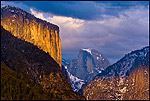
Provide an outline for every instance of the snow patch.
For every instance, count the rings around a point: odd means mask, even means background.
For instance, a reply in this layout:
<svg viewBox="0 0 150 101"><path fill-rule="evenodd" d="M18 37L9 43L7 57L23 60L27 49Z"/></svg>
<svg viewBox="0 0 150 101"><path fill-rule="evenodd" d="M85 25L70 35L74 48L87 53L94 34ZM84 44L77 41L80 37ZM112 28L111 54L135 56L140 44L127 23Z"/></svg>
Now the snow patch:
<svg viewBox="0 0 150 101"><path fill-rule="evenodd" d="M84 83L85 85L84 80L80 79L79 78L72 75L72 74L68 72L70 78L72 89L77 92L81 89L81 88Z"/></svg>
<svg viewBox="0 0 150 101"><path fill-rule="evenodd" d="M14 10L11 10L11 12L14 12Z"/></svg>
<svg viewBox="0 0 150 101"><path fill-rule="evenodd" d="M99 74L100 73L103 72L97 68L95 68Z"/></svg>
<svg viewBox="0 0 150 101"><path fill-rule="evenodd" d="M66 70L67 68L67 66L63 66L65 67Z"/></svg>
<svg viewBox="0 0 150 101"><path fill-rule="evenodd" d="M97 70L99 74L100 73L103 71Z"/></svg>
<svg viewBox="0 0 150 101"><path fill-rule="evenodd" d="M100 73L103 71L98 71Z"/></svg>
<svg viewBox="0 0 150 101"><path fill-rule="evenodd" d="M92 55L92 54L90 49L83 49L81 50L86 51Z"/></svg>
<svg viewBox="0 0 150 101"><path fill-rule="evenodd" d="M95 73L93 72L95 71L91 71L91 72L88 73L90 74Z"/></svg>

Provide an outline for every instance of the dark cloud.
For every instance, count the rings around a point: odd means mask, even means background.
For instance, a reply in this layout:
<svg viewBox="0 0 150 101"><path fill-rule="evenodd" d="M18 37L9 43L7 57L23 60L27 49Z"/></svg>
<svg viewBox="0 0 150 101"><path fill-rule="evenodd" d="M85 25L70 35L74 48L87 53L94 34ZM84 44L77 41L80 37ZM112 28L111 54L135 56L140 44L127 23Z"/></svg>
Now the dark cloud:
<svg viewBox="0 0 150 101"><path fill-rule="evenodd" d="M16 3L21 3L34 8L43 12L48 12L52 13L56 15L64 16L76 18L87 20L95 20L104 19L103 15L110 15L112 16L119 17L119 14L123 12L125 10L135 6L140 5L147 7L149 3L145 1L146 2L134 2L136 1L123 2L119 1L121 2L114 1L116 2L108 1L75 1L12 1Z"/></svg>
<svg viewBox="0 0 150 101"><path fill-rule="evenodd" d="M76 54L77 53L80 47L81 48L93 48L98 50L99 51L110 60L111 64L115 62L121 58L126 54L133 50L139 49L145 46L148 46L149 44L149 13L148 9L138 7L140 8L136 9L138 8L133 8L125 11L124 13L125 13L129 16L124 16L117 18L111 18L103 20L104 21L97 22L91 21L93 22L88 22L88 21L84 23L82 30L79 34L73 33L69 33L74 35L74 37L70 37L70 46L73 42L73 46L72 47L68 47L64 44L62 47L63 50L72 51L73 49L77 51L77 52L73 52ZM65 37L62 37L62 41L63 39L65 44Z"/></svg>
<svg viewBox="0 0 150 101"><path fill-rule="evenodd" d="M62 57L69 61L77 57L78 52L80 48L91 48L95 49L99 51L106 57L107 57L111 64L115 62L121 58L126 54L133 50L139 49L145 46L149 45L149 8L146 6L150 4L146 2L134 2L134 3L130 1L128 2L117 2L119 1L111 2L106 1L84 2L85 1L80 2L74 1L76 2L69 2L64 1L60 2L53 2L49 1L49 2L44 1L42 2L36 1L32 2L28 1L15 1L15 3L21 2L23 3L19 5L22 5L24 4L33 8L34 7L36 11L42 11L39 13L43 14L44 17L47 16L45 19L46 19L60 27L60 32L62 47ZM54 13L52 17L48 15L44 15L45 13L43 12L49 12ZM58 15L64 15L62 16L56 16ZM73 19L75 18L80 18L78 19ZM82 19L87 19L85 20L80 20ZM73 18L68 18L71 17Z"/></svg>

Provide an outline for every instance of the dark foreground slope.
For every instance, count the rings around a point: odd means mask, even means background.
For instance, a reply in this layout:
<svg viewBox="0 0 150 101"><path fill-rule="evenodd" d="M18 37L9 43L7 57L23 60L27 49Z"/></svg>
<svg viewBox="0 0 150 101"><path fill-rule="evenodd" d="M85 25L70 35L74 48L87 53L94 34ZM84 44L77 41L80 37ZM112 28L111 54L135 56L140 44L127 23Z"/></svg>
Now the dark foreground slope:
<svg viewBox="0 0 150 101"><path fill-rule="evenodd" d="M33 81L28 79L24 76L18 76L18 72L16 72L14 71L4 64L4 62L1 62L1 99L4 100L27 100L31 99L30 100L34 99L45 100L50 100L52 96L47 93L43 91L42 87L38 84L34 84L34 82Z"/></svg>
<svg viewBox="0 0 150 101"><path fill-rule="evenodd" d="M3 99L22 100L26 99L27 100L37 99L35 100L41 99L45 99L70 100L75 99L73 100L85 99L81 95L73 91L69 82L65 77L61 70L59 66L49 54L41 50L32 44L25 41L19 39L15 37L10 33L3 28L1 26L1 62L2 60L1 66L2 64L1 71L1 98Z"/></svg>

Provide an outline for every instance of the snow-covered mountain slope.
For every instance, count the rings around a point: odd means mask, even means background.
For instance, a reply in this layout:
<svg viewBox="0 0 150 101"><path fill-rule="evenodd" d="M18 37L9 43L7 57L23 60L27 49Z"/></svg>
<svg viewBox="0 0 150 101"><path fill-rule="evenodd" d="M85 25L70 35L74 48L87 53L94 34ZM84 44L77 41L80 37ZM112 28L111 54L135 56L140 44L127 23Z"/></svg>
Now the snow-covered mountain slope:
<svg viewBox="0 0 150 101"><path fill-rule="evenodd" d="M82 85L85 84L85 81L78 78L74 76L70 73L68 72L70 79L71 85L73 90L77 92L81 89Z"/></svg>
<svg viewBox="0 0 150 101"><path fill-rule="evenodd" d="M80 90L78 89L82 89L81 88L84 83L85 85L84 80L80 79L79 78L72 75L68 70L69 62L68 62L64 59L62 57L62 66L63 64L62 68L63 74L64 72L67 78L70 82L73 90L77 92Z"/></svg>
<svg viewBox="0 0 150 101"><path fill-rule="evenodd" d="M103 71L103 72L98 75L100 76L122 76L120 77L128 76L129 73L131 69L132 67L132 69L138 66L139 65L145 66L149 66L149 46L143 48L142 49L133 51L127 54L122 58L118 61L112 65L108 67L107 68L107 69Z"/></svg>

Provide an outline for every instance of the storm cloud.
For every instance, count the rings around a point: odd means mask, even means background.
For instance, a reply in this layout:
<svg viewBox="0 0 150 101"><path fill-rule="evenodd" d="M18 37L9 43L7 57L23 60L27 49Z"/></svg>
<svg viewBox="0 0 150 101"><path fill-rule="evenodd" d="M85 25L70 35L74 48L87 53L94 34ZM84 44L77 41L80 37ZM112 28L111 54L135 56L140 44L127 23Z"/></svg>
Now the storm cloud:
<svg viewBox="0 0 150 101"><path fill-rule="evenodd" d="M138 6L142 6L140 5L147 7L149 3L148 2L144 2L130 1L126 2L110 1L31 1L12 1L15 3L21 3L33 8L34 8L42 12L48 12L58 16L63 16L75 18L86 20L95 20L104 19L103 15L109 15L117 17L119 17L120 12L121 13L123 13L124 10L134 7Z"/></svg>
<svg viewBox="0 0 150 101"><path fill-rule="evenodd" d="M32 1L32 3L28 1L18 1L14 2L16 4L21 2L20 6L21 5L25 5L26 9L27 9L34 15L39 18L46 20L59 26L62 45L62 57L69 61L70 61L76 57L80 48L91 48L95 49L99 51L106 56L111 63L111 64L115 62L125 55L126 54L133 50L139 49L145 46L149 46L149 2L107 2L109 1L103 2L90 2L92 1L84 2L76 2L78 1L72 2L66 2L64 1L60 2L42 1L44 2L38 1Z"/></svg>

